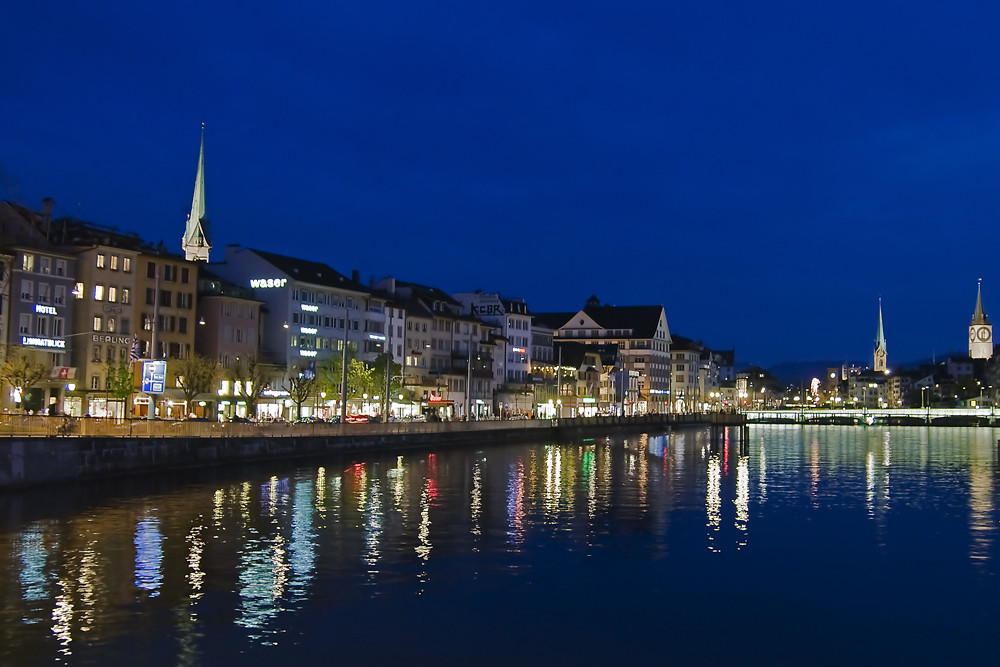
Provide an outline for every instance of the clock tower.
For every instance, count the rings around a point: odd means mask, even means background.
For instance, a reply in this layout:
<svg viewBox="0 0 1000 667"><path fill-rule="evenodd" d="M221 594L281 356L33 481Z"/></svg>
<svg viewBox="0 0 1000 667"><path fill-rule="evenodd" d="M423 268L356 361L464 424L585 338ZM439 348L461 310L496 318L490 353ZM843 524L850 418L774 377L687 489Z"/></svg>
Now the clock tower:
<svg viewBox="0 0 1000 667"><path fill-rule="evenodd" d="M881 302L881 297L879 300L879 316L875 350L874 353L874 370L877 372L887 373L887 365L886 342L884 335Z"/></svg>
<svg viewBox="0 0 1000 667"><path fill-rule="evenodd" d="M981 299L981 278L977 291L977 299L974 314L969 329L969 354L972 359L990 359L993 353L992 326L983 311Z"/></svg>

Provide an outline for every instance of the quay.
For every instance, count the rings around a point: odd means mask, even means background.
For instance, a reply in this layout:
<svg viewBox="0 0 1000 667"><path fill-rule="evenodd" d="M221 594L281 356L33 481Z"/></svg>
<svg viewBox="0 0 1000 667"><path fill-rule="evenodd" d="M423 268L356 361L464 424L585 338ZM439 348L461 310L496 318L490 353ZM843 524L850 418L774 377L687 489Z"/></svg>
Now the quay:
<svg viewBox="0 0 1000 667"><path fill-rule="evenodd" d="M589 433L664 431L681 427L742 427L745 423L744 415L733 413L700 413L692 414L656 414L628 417L604 417L540 420L509 420L458 422L402 422L355 424L273 424L143 420L85 419L5 415L0 423L0 490L89 479L272 460L302 458L338 452L376 452L428 447L455 447L489 443L547 439L557 442Z"/></svg>
<svg viewBox="0 0 1000 667"><path fill-rule="evenodd" d="M1000 427L1000 416L991 408L938 408L848 409L811 409L754 410L744 412L747 424L798 424L884 426L965 426Z"/></svg>

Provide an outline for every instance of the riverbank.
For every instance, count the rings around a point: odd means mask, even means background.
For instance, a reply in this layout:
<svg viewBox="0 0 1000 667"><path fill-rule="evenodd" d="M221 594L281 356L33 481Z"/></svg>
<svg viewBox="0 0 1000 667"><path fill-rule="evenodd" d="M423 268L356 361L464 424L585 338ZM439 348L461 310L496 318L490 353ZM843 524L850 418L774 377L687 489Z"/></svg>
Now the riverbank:
<svg viewBox="0 0 1000 667"><path fill-rule="evenodd" d="M557 442L586 433L624 431L660 431L678 427L713 426L742 426L742 415L727 413L688 415L677 414L544 420L371 424L312 424L284 425L268 424L134 421L99 424L85 421L82 427L95 430L120 429L119 434L15 435L0 439L0 489L19 488L61 482L199 467L281 459L301 458L335 452L399 450L426 447L452 447L530 439L549 439Z"/></svg>

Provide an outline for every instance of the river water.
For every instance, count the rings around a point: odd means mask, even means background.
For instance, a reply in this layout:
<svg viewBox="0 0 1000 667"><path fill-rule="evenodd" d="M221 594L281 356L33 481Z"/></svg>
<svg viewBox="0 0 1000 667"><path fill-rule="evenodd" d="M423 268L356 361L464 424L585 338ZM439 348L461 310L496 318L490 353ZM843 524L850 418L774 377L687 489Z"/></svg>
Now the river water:
<svg viewBox="0 0 1000 667"><path fill-rule="evenodd" d="M997 437L995 429L898 427L752 426L743 440L739 431L677 430L669 433L614 435L564 444L540 442L349 457L83 484L0 496L0 664L252 665L303 659L325 664L598 664L649 661L665 664L937 664L995 660L994 632L1000 618Z"/></svg>

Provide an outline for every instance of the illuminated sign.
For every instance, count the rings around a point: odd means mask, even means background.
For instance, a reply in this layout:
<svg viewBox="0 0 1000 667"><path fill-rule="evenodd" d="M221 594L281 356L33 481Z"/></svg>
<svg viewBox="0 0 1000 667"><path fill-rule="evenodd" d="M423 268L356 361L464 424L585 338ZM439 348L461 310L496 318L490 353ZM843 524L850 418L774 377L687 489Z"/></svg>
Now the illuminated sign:
<svg viewBox="0 0 1000 667"><path fill-rule="evenodd" d="M317 356L317 351L313 350L300 350L299 352L300 356L307 357L313 357Z"/></svg>
<svg viewBox="0 0 1000 667"><path fill-rule="evenodd" d="M277 288L284 287L288 280L284 278L259 278L257 279L250 279L250 286L253 288Z"/></svg>
<svg viewBox="0 0 1000 667"><path fill-rule="evenodd" d="M372 340L383 341L387 339L384 335L376 334L369 334L368 338Z"/></svg>
<svg viewBox="0 0 1000 667"><path fill-rule="evenodd" d="M262 396L267 397L286 397L290 395L287 390L273 389L264 389L261 393Z"/></svg>
<svg viewBox="0 0 1000 667"><path fill-rule="evenodd" d="M318 312L319 309L318 306L305 304L300 305L301 310L311 312Z"/></svg>
<svg viewBox="0 0 1000 667"><path fill-rule="evenodd" d="M526 348L514 347L513 346L512 351L516 353L522 353L522 354L526 352Z"/></svg>
<svg viewBox="0 0 1000 667"><path fill-rule="evenodd" d="M36 313L55 315L58 313L55 308L51 306L41 305L37 305L33 306Z"/></svg>
<svg viewBox="0 0 1000 667"><path fill-rule="evenodd" d="M65 349L66 345L65 340L46 338L21 336L21 344L25 346L29 346L49 348Z"/></svg>
<svg viewBox="0 0 1000 667"><path fill-rule="evenodd" d="M318 332L319 331L315 328L309 327L300 327L300 332L306 334L317 334Z"/></svg>

